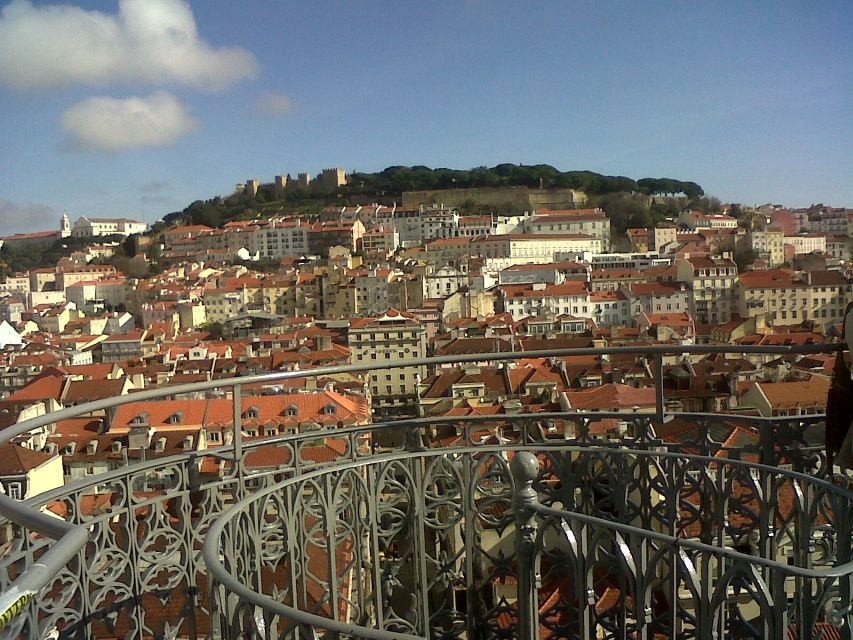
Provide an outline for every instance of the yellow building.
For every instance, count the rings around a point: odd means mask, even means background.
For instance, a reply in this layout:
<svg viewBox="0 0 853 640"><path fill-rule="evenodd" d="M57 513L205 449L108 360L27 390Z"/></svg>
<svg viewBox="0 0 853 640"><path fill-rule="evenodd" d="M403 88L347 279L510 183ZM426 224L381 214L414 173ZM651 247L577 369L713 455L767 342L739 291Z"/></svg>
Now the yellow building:
<svg viewBox="0 0 853 640"><path fill-rule="evenodd" d="M815 329L825 331L826 326L841 322L848 301L851 297L851 285L840 271L819 271L804 273L783 269L745 272L738 277L736 288L737 313L745 319L763 314L769 326L778 326L813 323Z"/></svg>
<svg viewBox="0 0 853 640"><path fill-rule="evenodd" d="M686 283L692 291L691 313L698 324L716 324L728 322L731 318L734 310L734 286L737 275L737 266L728 258L712 258L701 256L682 259L677 264L677 280Z"/></svg>
<svg viewBox="0 0 853 640"><path fill-rule="evenodd" d="M405 361L426 357L427 343L426 329L412 313L391 308L379 317L354 319L350 324L349 341L353 364L371 364L376 366L395 363L394 369L376 369L369 372L369 384L374 410L386 415L416 414L418 382L426 376L425 366L406 365Z"/></svg>
<svg viewBox="0 0 853 640"><path fill-rule="evenodd" d="M784 249L784 232L781 230L765 230L763 231L753 231L748 234L749 247L758 255L759 259L766 260L769 266L773 268L777 267L783 264L785 260Z"/></svg>

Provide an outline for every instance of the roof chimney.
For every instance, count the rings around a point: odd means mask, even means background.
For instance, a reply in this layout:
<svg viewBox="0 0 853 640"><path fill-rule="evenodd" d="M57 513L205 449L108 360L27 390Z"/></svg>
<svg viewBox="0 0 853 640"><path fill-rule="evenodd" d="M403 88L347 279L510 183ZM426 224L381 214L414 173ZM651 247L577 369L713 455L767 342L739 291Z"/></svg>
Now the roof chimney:
<svg viewBox="0 0 853 640"><path fill-rule="evenodd" d="M128 432L128 449L146 449L150 448L153 435L155 432L154 428L146 424L145 425L131 426Z"/></svg>

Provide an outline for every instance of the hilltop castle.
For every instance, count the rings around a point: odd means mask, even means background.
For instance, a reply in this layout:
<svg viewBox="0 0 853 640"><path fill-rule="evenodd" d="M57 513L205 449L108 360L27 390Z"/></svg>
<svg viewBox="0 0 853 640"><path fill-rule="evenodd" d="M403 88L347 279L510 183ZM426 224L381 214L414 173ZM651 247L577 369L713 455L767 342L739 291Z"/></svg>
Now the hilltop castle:
<svg viewBox="0 0 853 640"><path fill-rule="evenodd" d="M272 183L262 183L257 179L250 179L243 183L235 184L235 193L239 194L247 192L254 197L262 189L271 189L277 197L286 192L297 189L309 189L317 187L337 188L348 184L344 168L326 168L312 180L311 174L306 172L298 173L296 179L292 178L290 174L282 175L276 175Z"/></svg>

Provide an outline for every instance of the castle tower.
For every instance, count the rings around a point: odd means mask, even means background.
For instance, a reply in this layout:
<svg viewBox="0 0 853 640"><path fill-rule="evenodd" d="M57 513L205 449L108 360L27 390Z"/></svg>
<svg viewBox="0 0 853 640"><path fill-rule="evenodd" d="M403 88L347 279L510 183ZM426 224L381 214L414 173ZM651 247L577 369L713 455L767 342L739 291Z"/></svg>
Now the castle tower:
<svg viewBox="0 0 853 640"><path fill-rule="evenodd" d="M288 186L288 181L289 175L275 175L275 192L277 196L283 195Z"/></svg>
<svg viewBox="0 0 853 640"><path fill-rule="evenodd" d="M71 228L70 219L65 211L61 219L60 232L60 236L63 238L69 237L71 234Z"/></svg>
<svg viewBox="0 0 853 640"><path fill-rule="evenodd" d="M346 184L346 179L345 170L342 168L329 168L323 170L318 178L324 185L338 188Z"/></svg>

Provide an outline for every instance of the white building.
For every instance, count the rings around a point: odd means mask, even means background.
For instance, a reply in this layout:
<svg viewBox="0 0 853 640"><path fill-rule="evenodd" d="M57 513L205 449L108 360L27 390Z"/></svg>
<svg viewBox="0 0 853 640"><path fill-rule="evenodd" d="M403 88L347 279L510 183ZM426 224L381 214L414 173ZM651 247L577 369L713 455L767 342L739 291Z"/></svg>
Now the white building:
<svg viewBox="0 0 853 640"><path fill-rule="evenodd" d="M450 295L468 283L468 278L467 274L451 266L445 266L427 275L426 280L427 298L444 298Z"/></svg>
<svg viewBox="0 0 853 640"><path fill-rule="evenodd" d="M310 225L304 224L300 219L283 221L273 219L268 226L257 229L253 234L253 242L248 242L250 249L254 249L258 252L260 259L273 260L288 256L297 257L309 254L309 239Z"/></svg>
<svg viewBox="0 0 853 640"><path fill-rule="evenodd" d="M672 262L672 258L668 257L661 257L657 251L651 251L647 252L610 253L590 254L584 254L583 261L588 263L592 270L605 269L620 269L643 270L652 267L669 266Z"/></svg>
<svg viewBox="0 0 853 640"><path fill-rule="evenodd" d="M631 313L630 299L621 291L599 291L590 294L589 300L592 317L598 327L619 326L629 326L635 323Z"/></svg>
<svg viewBox="0 0 853 640"><path fill-rule="evenodd" d="M363 251L368 254L376 254L387 255L395 252L400 245L400 236L398 231L390 226L380 226L367 230L361 238Z"/></svg>
<svg viewBox="0 0 853 640"><path fill-rule="evenodd" d="M837 236L848 235L848 220L853 210L842 208L820 207L819 210L809 213L807 225L810 232Z"/></svg>
<svg viewBox="0 0 853 640"><path fill-rule="evenodd" d="M0 349L4 348L8 345L12 345L19 346L23 344L23 341L20 334L5 320L0 321Z"/></svg>
<svg viewBox="0 0 853 640"><path fill-rule="evenodd" d="M678 223L692 230L699 229L732 229L737 228L738 224L737 219L730 216L717 214L707 214L701 211L689 210L685 210L680 213L678 219Z"/></svg>
<svg viewBox="0 0 853 640"><path fill-rule="evenodd" d="M784 244L792 247L794 255L806 254L814 252L826 252L826 235L809 233L807 234L800 234L792 236L788 235L784 236Z"/></svg>
<svg viewBox="0 0 853 640"><path fill-rule="evenodd" d="M391 227L398 233L399 242L401 246L408 247L417 246L423 244L422 227L420 217L421 213L419 209L405 209L393 207L389 209L387 208L378 209L375 218L377 225Z"/></svg>
<svg viewBox="0 0 853 640"><path fill-rule="evenodd" d="M531 284L535 283L560 284L567 279L589 281L590 271L588 264L575 262L562 262L558 263L531 264L517 265L501 270L498 275L498 283L503 284Z"/></svg>
<svg viewBox="0 0 853 640"><path fill-rule="evenodd" d="M459 216L458 222L457 235L461 237L473 237L489 235L496 232L496 225L492 215L481 215L477 216Z"/></svg>
<svg viewBox="0 0 853 640"><path fill-rule="evenodd" d="M489 236L474 238L471 242L472 255L485 259L485 265L488 271L498 271L517 264L560 262L587 252L592 253L601 253L602 243L600 239L590 235L572 234L541 234L511 234L499 236Z"/></svg>
<svg viewBox="0 0 853 640"><path fill-rule="evenodd" d="M19 273L19 274L7 276L4 283L0 285L0 292L22 292L26 293L30 292L30 277L28 273Z"/></svg>
<svg viewBox="0 0 853 640"><path fill-rule="evenodd" d="M148 230L148 224L138 221L124 218L108 219L90 218L86 216L81 216L74 224L71 234L74 237L91 237L118 234L118 235L129 236L133 234L142 234Z"/></svg>
<svg viewBox="0 0 853 640"><path fill-rule="evenodd" d="M590 301L590 294L584 281L567 281L561 284L551 285L542 284L522 285L503 285L499 287L504 311L510 313L515 321L530 316L541 316L549 314L568 314L578 318L591 318L593 313Z"/></svg>
<svg viewBox="0 0 853 640"><path fill-rule="evenodd" d="M544 210L534 211L534 215L524 220L523 228L526 234L578 234L592 236L600 241L600 249L595 252L610 251L610 220L601 209L583 209L581 210Z"/></svg>
<svg viewBox="0 0 853 640"><path fill-rule="evenodd" d="M673 313L690 313L691 295L684 283L654 282L643 283L638 282L632 284L630 290L622 289L628 297L630 302L632 318L636 318L642 313L650 314Z"/></svg>
<svg viewBox="0 0 853 640"><path fill-rule="evenodd" d="M459 217L457 211L441 208L422 208L420 215L421 231L421 243L428 242L432 240L455 237L457 236Z"/></svg>
<svg viewBox="0 0 853 640"><path fill-rule="evenodd" d="M128 290L127 281L123 278L113 278L78 282L65 288L65 295L67 300L76 304L77 308L93 312L100 311L107 307L114 308L125 303Z"/></svg>

